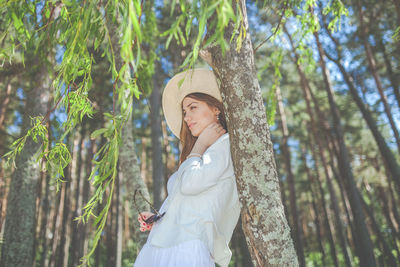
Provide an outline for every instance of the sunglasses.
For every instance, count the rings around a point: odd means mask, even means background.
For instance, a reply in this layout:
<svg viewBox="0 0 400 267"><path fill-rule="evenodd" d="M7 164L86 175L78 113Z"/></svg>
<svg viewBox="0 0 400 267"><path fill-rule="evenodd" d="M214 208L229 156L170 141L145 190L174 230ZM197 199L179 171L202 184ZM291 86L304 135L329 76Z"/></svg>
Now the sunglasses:
<svg viewBox="0 0 400 267"><path fill-rule="evenodd" d="M157 211L149 201L143 196L141 191L138 189L136 189L134 195L134 203L137 210L139 211L138 204L137 206L136 199L136 195L138 192L145 202L149 204L151 208L155 213L155 214L146 219L145 220L140 212L139 213L139 214L142 220L147 224L151 224L157 221L163 217L165 213L164 211L161 215L158 211Z"/></svg>

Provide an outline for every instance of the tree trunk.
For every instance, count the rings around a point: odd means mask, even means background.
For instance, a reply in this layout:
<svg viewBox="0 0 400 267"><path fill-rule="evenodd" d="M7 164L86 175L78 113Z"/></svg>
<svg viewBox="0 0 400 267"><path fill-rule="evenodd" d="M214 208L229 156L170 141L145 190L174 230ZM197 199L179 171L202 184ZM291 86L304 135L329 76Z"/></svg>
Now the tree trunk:
<svg viewBox="0 0 400 267"><path fill-rule="evenodd" d="M363 207L365 210L370 219L371 227L374 231L376 235L377 239L377 242L381 243L383 255L386 259L384 260L388 262L388 266L397 266L396 260L391 250L387 244L385 239L382 234L379 226L377 221L376 220L373 212L373 208L368 206L367 204L360 193L359 197L360 197Z"/></svg>
<svg viewBox="0 0 400 267"><path fill-rule="evenodd" d="M364 17L362 8L361 3L357 0L357 6L360 24L361 38L363 42L369 68L373 77L384 108L385 112L394 135L399 153L400 153L400 136L392 115L390 106L389 106L380 77L376 69L376 64L374 56L370 45L367 39L368 36L368 32L364 23Z"/></svg>
<svg viewBox="0 0 400 267"><path fill-rule="evenodd" d="M84 144L85 136L86 132L84 123L81 126L79 137L79 141L77 146L78 150L75 155L76 159L76 168L75 172L76 186L75 191L73 191L75 200L75 205L72 212L72 219L69 224L72 224L72 233L71 242L72 246L70 248L71 261L71 265L74 266L78 265L79 261L78 254L80 253L77 251L83 249L79 245L78 239L80 234L81 234L80 227L81 224L76 221L73 221L74 218L78 217L82 207L81 202L83 191L83 183L85 179L82 174L83 170L82 166L84 162L83 159L83 155L85 147Z"/></svg>
<svg viewBox="0 0 400 267"><path fill-rule="evenodd" d="M390 82L396 99L398 107L400 108L400 96L399 81L399 77L393 71L393 69L392 64L386 51L386 49L382 39L380 35L378 42L379 49L380 49L383 55L384 60L386 68L387 74L389 77Z"/></svg>
<svg viewBox="0 0 400 267"><path fill-rule="evenodd" d="M311 154L312 152L312 157L315 163L315 168L317 185L320 193L321 199L321 204L323 212L324 218L324 223L326 230L328 233L328 238L331 256L334 264L335 266L339 266L335 244L332 231L333 227L331 227L328 214L327 205L325 199L325 195L324 190L322 186L318 165L318 158L314 150L310 148ZM323 167L325 171L326 174L326 167ZM311 140L309 144L312 144ZM309 138L311 139L311 135ZM321 155L320 158L322 159Z"/></svg>
<svg viewBox="0 0 400 267"><path fill-rule="evenodd" d="M339 146L339 154L338 161L341 174L345 182L345 187L349 200L353 215L357 238L358 242L356 243L358 248L360 263L363 266L376 266L372 243L365 222L365 217L359 197L359 193L355 183L353 173L350 164L350 159L344 138L344 134L340 118L339 111L334 98L334 94L330 81L329 74L325 65L325 56L320 43L318 33L315 33L316 40L325 84L325 89L327 93L329 104L333 118L334 130Z"/></svg>
<svg viewBox="0 0 400 267"><path fill-rule="evenodd" d="M318 246L320 251L321 251L322 257L322 265L324 266L326 265L325 260L326 257L325 252L324 245L322 240L321 225L319 219L319 214L317 206L314 199L315 197L319 202L318 198L318 194L313 187L314 187L315 181L314 177L311 173L310 169L307 164L306 153L305 149L301 146L301 153L300 153L306 172L308 180L309 189L311 194L311 199L312 209L311 216L314 217L314 222L316 227L317 237ZM328 222L328 232L331 236L332 237L331 231ZM332 244L334 244L333 239L332 240ZM323 194L322 197L323 199Z"/></svg>
<svg viewBox="0 0 400 267"><path fill-rule="evenodd" d="M162 202L166 196L165 187L164 166L162 157L163 155L162 140L163 134L162 134L160 109L161 105L161 88L163 80L162 70L160 62L155 62L156 75L153 76L153 84L154 86L150 98L150 102L151 110L150 114L151 128L152 154L152 165L153 187L153 191L154 207L158 210L161 206Z"/></svg>
<svg viewBox="0 0 400 267"><path fill-rule="evenodd" d="M35 154L40 147L41 139L37 144L29 137L22 152L16 159L16 169L13 173L7 201L7 213L5 223L5 231L0 266L32 266L34 258L34 246L36 219L36 208L35 203L37 186L40 176L39 164L36 160ZM34 116L45 115L47 107L47 102L49 98L49 81L46 67L40 67L35 77L32 77L32 81L39 81L33 84L32 89L28 90L26 96L26 104L23 115L24 121L21 132L25 133L30 124L30 116Z"/></svg>
<svg viewBox="0 0 400 267"><path fill-rule="evenodd" d="M117 267L121 267L122 261L122 256L123 228L123 209L124 205L123 196L124 195L122 190L121 189L122 182L123 178L119 173L116 182L116 199L117 204L116 233L115 232L116 238L116 262L115 266Z"/></svg>
<svg viewBox="0 0 400 267"><path fill-rule="evenodd" d="M284 25L284 30L287 35L291 45L293 56L292 60L296 66L297 71L300 77L301 82L301 86L306 104L307 111L310 117L311 126L310 124L311 132L317 145L318 149L318 154L321 160L322 165L325 175L328 188L330 195L331 202L335 217L335 224L340 242L346 266L351 266L350 258L348 252L341 220L340 217L340 212L337 197L332 182L332 170L328 164L325 156L323 152L324 150L324 146L320 137L321 136L317 124L311 105L311 91L310 84L299 62L299 56L298 56L292 39L285 26ZM315 110L319 111L318 106ZM316 105L318 103L313 103Z"/></svg>
<svg viewBox="0 0 400 267"><path fill-rule="evenodd" d="M134 201L133 196L136 189L141 190L143 196L149 200L149 194L146 186L141 176L136 154L135 155L134 141L132 133L133 124L132 123L132 119L128 119L124 126L122 130L122 144L124 144L120 147L119 166L119 170L121 174L125 181L125 185L128 193L128 197L131 203ZM136 203L138 207L134 206L133 212L131 220L134 226L134 239L138 244L138 248L142 247L146 241L147 237L147 233L141 233L139 229L140 229L139 224L137 221L137 216L139 212L150 211L150 207L145 201L141 199L140 195L136 195Z"/></svg>
<svg viewBox="0 0 400 267"><path fill-rule="evenodd" d="M272 145L260 88L256 74L253 51L248 26L245 1L241 0L237 3L243 15L243 23L247 33L241 47L240 51L236 51L236 38L230 44L230 48L223 57L220 46L210 46L207 51L212 55L213 67L214 72L221 83L221 93L227 117L232 156L242 210L242 224L253 262L254 266L298 266L298 261L282 204ZM235 25L231 22L225 32L225 38L228 44ZM209 21L207 37L213 29ZM236 3L232 6L236 10Z"/></svg>
<svg viewBox="0 0 400 267"><path fill-rule="evenodd" d="M335 59L328 54L326 54L323 52L328 58L336 64L340 71L343 76L344 80L348 87L349 91L351 95L361 112L363 117L372 133L377 144L377 146L387 167L392 179L395 183L397 188L397 192L400 192L400 168L394 155L386 143L385 139L379 131L376 123L370 111L366 106L358 94L357 90L354 85L353 79L346 71L340 59ZM321 46L320 42L318 46Z"/></svg>
<svg viewBox="0 0 400 267"><path fill-rule="evenodd" d="M11 94L12 90L11 82L11 78L9 78L6 84L7 88L4 98L1 103L0 108L0 129L3 129L4 119L5 121L5 116L10 99ZM42 115L44 115L43 113Z"/></svg>
<svg viewBox="0 0 400 267"><path fill-rule="evenodd" d="M294 242L297 254L299 258L299 266L305 266L304 248L303 239L304 235L301 227L298 212L296 200L297 200L296 194L294 177L291 166L291 154L290 149L288 144L289 134L286 121L286 117L282 100L281 92L279 86L276 89L276 94L278 105L278 113L280 117L279 125L281 129L282 133L282 141L281 145L282 155L285 162L290 195L290 213L292 217L293 227L293 232Z"/></svg>

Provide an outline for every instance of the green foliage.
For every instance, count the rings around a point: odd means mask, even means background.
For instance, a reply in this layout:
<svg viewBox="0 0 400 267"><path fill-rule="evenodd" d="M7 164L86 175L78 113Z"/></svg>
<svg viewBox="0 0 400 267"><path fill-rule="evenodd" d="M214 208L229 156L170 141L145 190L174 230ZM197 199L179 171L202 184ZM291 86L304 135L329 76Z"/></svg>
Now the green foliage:
<svg viewBox="0 0 400 267"><path fill-rule="evenodd" d="M237 13L235 14L232 7L232 0L220 0L216 1L202 0L200 2L194 1L188 1L183 0L179 1L181 14L179 16L168 30L161 34L161 36L168 36L166 44L167 49L173 37L179 44L181 43L185 45L189 36L193 22L197 20L198 26L198 32L191 50L186 57L180 68L192 68L197 60L200 49L208 47L210 45L220 45L223 54L229 46L224 37L225 29L230 21L235 22L235 28L239 30L239 36L237 39L237 48L240 49L242 40L246 33L243 24L243 18L241 10L237 8ZM214 14L216 17L211 23L212 33L208 39L202 44L206 30L207 22L211 19ZM171 15L175 7L177 1L173 1L171 8ZM231 41L237 33L233 31Z"/></svg>
<svg viewBox="0 0 400 267"><path fill-rule="evenodd" d="M43 117L38 116L38 117L31 118L31 122L32 126L25 135L14 141L10 147L10 151L3 155L4 158L7 159L7 164L12 163L14 167L16 167L15 162L16 157L21 153L28 138L31 137L36 144L39 140L40 137L42 144L41 148L42 152L37 155L39 160L43 154L44 148L48 146L47 129L42 123Z"/></svg>
<svg viewBox="0 0 400 267"><path fill-rule="evenodd" d="M46 158L46 169L52 178L53 182L55 182L57 191L58 192L60 188L60 183L63 181L61 177L64 177L64 169L68 166L72 159L71 155L68 149L64 143L56 143L54 147L45 154Z"/></svg>
<svg viewBox="0 0 400 267"><path fill-rule="evenodd" d="M341 20L343 15L348 16L348 14L349 14L347 9L342 2L343 1L337 0L332 0L334 1L330 1L328 5L323 9L323 14L326 15L331 13L333 15L332 19L329 23L328 25L328 29L332 31L340 30Z"/></svg>
<svg viewBox="0 0 400 267"><path fill-rule="evenodd" d="M89 178L95 191L83 209L83 214L75 219L86 224L93 217L95 230L92 246L87 254L82 259L82 265L91 265L90 258L96 248L105 225L114 190L121 139L121 131L127 119L131 117L133 100L143 93L150 93L152 86L150 78L154 75L154 62L157 58L155 40L158 34L155 15L148 1L144 1L144 12L141 0L79 1L51 1L45 1L39 21L35 1L1 1L0 13L7 26L4 32L0 33L0 41L10 45L0 47L0 61L13 60L18 53L24 63L24 53L28 52L45 58L51 53L63 51L62 61L48 67L54 69L52 86L55 104L54 109L60 109L57 103L61 103L68 117L61 127L64 133L51 147L47 138L47 129L44 123L50 116L32 118L32 126L25 135L15 141L4 156L12 163L21 152L28 138L42 143L36 159L45 158L47 170L56 184L58 190L64 176L64 170L71 161L71 154L64 142L65 137L73 132L85 116L90 118L95 112L89 93L92 88L92 73L95 62L93 51L99 52L109 62L109 70L112 76L114 105L113 110L104 114L106 124L103 128L95 130L91 135L93 139L103 137L106 141L93 158L94 167ZM240 50L247 33L244 23L244 17L238 1L226 0L211 1L207 0L194 1L174 0L171 4L171 15L179 8L180 13L170 28L160 35L167 37L166 44L167 49L173 37L179 45L186 46L195 28L197 32L191 51L186 57L180 68L190 68L194 66L201 48L218 45L224 54L230 45L225 34L228 24L233 23L233 32L228 38L236 43L236 49ZM267 106L268 124L273 125L276 104L275 91L282 77L280 69L283 57L283 52L279 50L271 54L272 67L274 71L273 83L267 97ZM307 10L315 5L315 1L307 1L303 8L308 12L303 16L298 17L302 26L301 36L305 36L319 28L317 18ZM337 17L344 12L340 1L334 1L326 12L331 12ZM299 48L311 63L312 53L304 49L305 45L300 43ZM100 213L96 214L97 209L104 199L106 202ZM290 8L285 11L286 16L293 15ZM210 33L207 40L203 40L206 33ZM150 49L142 47L144 42ZM146 15L142 23L142 13Z"/></svg>
<svg viewBox="0 0 400 267"><path fill-rule="evenodd" d="M392 38L395 42L399 42L400 40L400 26L398 27L397 27L393 35L392 34Z"/></svg>

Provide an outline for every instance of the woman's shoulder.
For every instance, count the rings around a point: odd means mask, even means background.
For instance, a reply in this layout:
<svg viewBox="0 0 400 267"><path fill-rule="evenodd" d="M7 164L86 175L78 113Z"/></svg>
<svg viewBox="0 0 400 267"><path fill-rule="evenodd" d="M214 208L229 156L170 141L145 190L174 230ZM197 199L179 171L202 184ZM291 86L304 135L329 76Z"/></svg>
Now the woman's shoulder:
<svg viewBox="0 0 400 267"><path fill-rule="evenodd" d="M222 135L211 145L216 145L220 143L228 143L229 145L229 133L226 133Z"/></svg>
<svg viewBox="0 0 400 267"><path fill-rule="evenodd" d="M210 151L217 150L222 150L220 149L228 150L230 149L229 134L227 133L225 133L216 140L207 150L212 150Z"/></svg>

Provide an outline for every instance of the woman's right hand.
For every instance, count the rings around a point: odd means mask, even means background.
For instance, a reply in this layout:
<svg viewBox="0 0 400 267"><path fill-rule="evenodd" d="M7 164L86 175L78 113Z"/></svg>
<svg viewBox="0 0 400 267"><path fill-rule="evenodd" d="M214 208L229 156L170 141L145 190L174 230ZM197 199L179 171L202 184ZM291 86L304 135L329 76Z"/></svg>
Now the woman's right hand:
<svg viewBox="0 0 400 267"><path fill-rule="evenodd" d="M140 224L140 230L141 232L150 231L152 229L153 223L149 224L148 224L142 220L145 220L148 219L150 216L155 215L151 212L140 212L142 213L138 214L138 220ZM144 218L142 219L142 216Z"/></svg>
<svg viewBox="0 0 400 267"><path fill-rule="evenodd" d="M210 124L199 134L197 141L204 145L207 148L213 144L219 137L226 133L225 129L223 128L221 124L217 122L214 122Z"/></svg>

